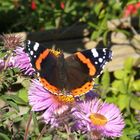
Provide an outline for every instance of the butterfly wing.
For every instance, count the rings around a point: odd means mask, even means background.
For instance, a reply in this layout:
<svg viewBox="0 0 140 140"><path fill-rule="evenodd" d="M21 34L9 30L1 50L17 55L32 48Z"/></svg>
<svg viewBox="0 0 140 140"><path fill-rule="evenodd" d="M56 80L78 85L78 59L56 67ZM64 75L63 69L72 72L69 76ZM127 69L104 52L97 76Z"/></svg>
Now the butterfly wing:
<svg viewBox="0 0 140 140"><path fill-rule="evenodd" d="M49 52L49 51L46 47L42 45L37 42L33 42L33 41L28 40L26 41L25 42L25 52L29 55L30 61L33 67L33 69L34 67L36 71L40 71L41 65L40 65L42 61L46 56L47 58L47 56Z"/></svg>
<svg viewBox="0 0 140 140"><path fill-rule="evenodd" d="M92 50L87 50L82 52L78 52L73 55L70 56L65 59L66 63L66 72L68 81L66 89L69 89L73 95L74 96L79 96L86 93L93 88L93 84L94 84L93 78L94 78L101 74L102 71L106 63L111 60L112 56L112 52L110 50L106 49L90 49Z"/></svg>
<svg viewBox="0 0 140 140"><path fill-rule="evenodd" d="M90 75L89 77L89 70L86 64L82 63L79 59L76 54L74 54L70 56L65 59L66 65L66 72L67 82L65 88L71 94L75 97L76 96L80 96L86 93L90 90L92 89L93 85L93 81L91 77Z"/></svg>
<svg viewBox="0 0 140 140"><path fill-rule="evenodd" d="M73 95L74 96L79 96L86 93L93 88L93 84L94 84L93 78L94 78L101 74L102 71L106 63L112 59L112 53L110 50L106 49L95 49L87 50L82 52L78 52L64 59L63 53L58 54L59 58L55 55L48 49L44 46L36 42L27 41L26 44L26 48L25 50L28 54L30 58L32 66L34 67L39 75L39 79L43 86L45 88L51 92L52 93L58 94L64 89L69 93Z"/></svg>
<svg viewBox="0 0 140 140"><path fill-rule="evenodd" d="M45 88L51 92L54 93L58 93L58 90L60 90L56 87L60 87L59 84L59 77L58 72L57 57L51 53L49 49L48 49L44 46L36 42L33 42L29 40L25 42L26 48L25 47L25 52L29 55L30 61L33 67L37 72L39 76L39 79L43 86Z"/></svg>
<svg viewBox="0 0 140 140"><path fill-rule="evenodd" d="M95 68L96 71L94 75L92 76L95 78L99 76L102 72L104 68L108 61L109 62L111 59L112 61L112 51L110 49L104 48L99 48L99 49L94 48L90 50L88 50L81 52L85 57L89 59L92 64Z"/></svg>

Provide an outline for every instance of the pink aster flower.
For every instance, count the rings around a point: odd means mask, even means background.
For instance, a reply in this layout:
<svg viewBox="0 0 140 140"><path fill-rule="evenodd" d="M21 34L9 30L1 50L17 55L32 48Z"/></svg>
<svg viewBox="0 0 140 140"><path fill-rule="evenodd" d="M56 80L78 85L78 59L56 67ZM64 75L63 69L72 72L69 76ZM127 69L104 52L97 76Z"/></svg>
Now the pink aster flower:
<svg viewBox="0 0 140 140"><path fill-rule="evenodd" d="M16 47L18 48L14 50L15 56L12 56L10 59L10 63L12 63L13 67L17 67L18 68L23 72L24 72L25 75L32 75L35 71L30 62L30 60L27 54L24 52L24 48L18 47Z"/></svg>
<svg viewBox="0 0 140 140"><path fill-rule="evenodd" d="M24 48L19 47L17 46L22 46L23 43L22 38L22 37L11 34L7 35L5 35L1 36L3 40L4 47L9 50L10 50L10 53L14 52L13 56L6 56L7 59L6 60L4 63L5 66L6 64L6 67L16 67L20 69L22 71L27 75L32 75L34 72L34 70L31 65L30 62L28 55L24 52Z"/></svg>
<svg viewBox="0 0 140 140"><path fill-rule="evenodd" d="M77 129L81 129L81 126L84 126L84 130L85 129L90 132L91 132L96 135L104 137L120 137L122 133L122 131L124 127L124 121L121 114L119 109L113 104L104 103L99 100L96 98L94 99L89 101L85 101L80 103L76 106L73 114L78 121L77 120L78 126L77 124Z"/></svg>
<svg viewBox="0 0 140 140"><path fill-rule="evenodd" d="M13 63L10 61L9 60L6 64L6 60L2 59L0 59L0 71L1 71L6 68L10 68L13 67ZM6 67L4 66L7 65Z"/></svg>
<svg viewBox="0 0 140 140"><path fill-rule="evenodd" d="M64 121L66 117L69 113L68 113L71 106L68 105L75 103L74 102L74 98L69 96L60 96L51 94L51 93L42 87L41 83L37 80L33 80L31 86L29 90L29 104L32 106L32 110L35 111L44 111L44 112L42 116L43 117L45 122L51 124L54 128L54 126L58 126L60 123L64 122Z"/></svg>

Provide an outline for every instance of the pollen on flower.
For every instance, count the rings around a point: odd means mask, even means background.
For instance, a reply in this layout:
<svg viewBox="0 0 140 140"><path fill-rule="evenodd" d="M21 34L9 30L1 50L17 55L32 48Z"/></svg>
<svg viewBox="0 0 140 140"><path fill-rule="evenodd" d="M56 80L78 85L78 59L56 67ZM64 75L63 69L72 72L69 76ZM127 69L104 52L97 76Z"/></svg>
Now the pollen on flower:
<svg viewBox="0 0 140 140"><path fill-rule="evenodd" d="M60 96L56 96L55 98L58 102L65 103L70 103L74 102L74 97L72 96L58 95Z"/></svg>
<svg viewBox="0 0 140 140"><path fill-rule="evenodd" d="M61 52L60 50L50 49L50 52L54 54L55 56L59 56Z"/></svg>
<svg viewBox="0 0 140 140"><path fill-rule="evenodd" d="M91 121L94 125L102 126L106 124L108 120L107 119L106 117L98 113L92 113L92 115L91 113L89 117Z"/></svg>

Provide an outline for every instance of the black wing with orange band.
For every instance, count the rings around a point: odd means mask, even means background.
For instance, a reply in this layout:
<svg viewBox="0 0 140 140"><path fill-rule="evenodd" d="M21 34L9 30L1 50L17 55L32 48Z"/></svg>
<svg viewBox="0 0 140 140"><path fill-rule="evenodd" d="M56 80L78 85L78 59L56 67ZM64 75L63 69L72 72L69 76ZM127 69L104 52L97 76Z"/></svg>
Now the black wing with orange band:
<svg viewBox="0 0 140 140"><path fill-rule="evenodd" d="M26 45L25 50L25 52L29 55L31 64L32 64L33 68L34 68L38 71L42 70L41 69L41 64L44 58L45 59L49 53L49 50L44 46L39 44L39 43L28 40L25 42L25 47Z"/></svg>
<svg viewBox="0 0 140 140"><path fill-rule="evenodd" d="M40 43L29 41L31 40L27 40L25 44L26 46L25 51L25 53L26 51L30 58L30 61L33 67L36 71L38 73L39 77L38 77L44 88L45 88L51 92L57 94L59 92L59 88L55 87L58 85L55 83L59 83L58 81L59 77L58 79L57 58L58 57L54 57L56 56L51 53L49 48L48 50L45 46L38 44Z"/></svg>
<svg viewBox="0 0 140 140"><path fill-rule="evenodd" d="M110 50L106 49L95 49L87 50L82 52L78 52L70 56L65 59L63 53L48 49L44 46L36 42L27 41L26 44L26 51L29 55L33 66L39 74L39 79L43 86L52 93L59 95L63 89L70 94L74 96L78 96L82 95L86 93L93 88L93 84L94 84L93 78L95 78L99 75L100 75L106 63L112 59L112 53Z"/></svg>

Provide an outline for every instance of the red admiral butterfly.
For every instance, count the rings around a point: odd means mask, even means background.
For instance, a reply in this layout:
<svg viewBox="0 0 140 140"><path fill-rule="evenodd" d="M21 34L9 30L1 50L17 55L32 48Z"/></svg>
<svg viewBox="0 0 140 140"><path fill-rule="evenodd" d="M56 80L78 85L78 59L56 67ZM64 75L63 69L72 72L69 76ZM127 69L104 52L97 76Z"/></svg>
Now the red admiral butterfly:
<svg viewBox="0 0 140 140"><path fill-rule="evenodd" d="M42 45L36 42L32 42L28 40L26 43L26 48L25 50L28 54L30 56L30 60L32 65L38 73L40 82L42 83L43 87L50 91L51 93L59 95L65 94L74 96L74 97L83 95L89 91L93 88L94 80L98 75L100 75L106 63L112 59L112 54L111 50L103 48L104 49L96 49L94 48L90 50L86 50L81 52L77 52L68 57L64 58L64 54L60 51L56 51L52 49L49 49Z"/></svg>

